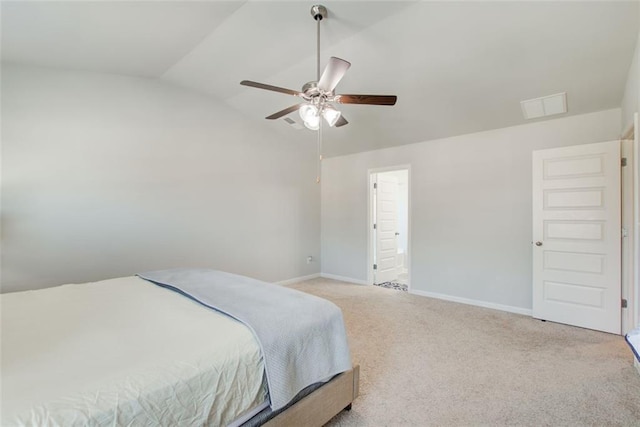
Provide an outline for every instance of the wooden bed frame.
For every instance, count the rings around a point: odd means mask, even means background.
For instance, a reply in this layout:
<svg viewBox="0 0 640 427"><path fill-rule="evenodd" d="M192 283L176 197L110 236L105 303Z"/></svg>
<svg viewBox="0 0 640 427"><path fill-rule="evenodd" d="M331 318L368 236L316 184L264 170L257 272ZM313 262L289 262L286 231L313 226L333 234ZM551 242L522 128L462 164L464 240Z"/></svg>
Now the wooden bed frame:
<svg viewBox="0 0 640 427"><path fill-rule="evenodd" d="M352 402L359 395L359 365L355 365L351 370L344 372L293 405L264 424L265 427L316 426L320 427L325 424L344 409L351 409Z"/></svg>

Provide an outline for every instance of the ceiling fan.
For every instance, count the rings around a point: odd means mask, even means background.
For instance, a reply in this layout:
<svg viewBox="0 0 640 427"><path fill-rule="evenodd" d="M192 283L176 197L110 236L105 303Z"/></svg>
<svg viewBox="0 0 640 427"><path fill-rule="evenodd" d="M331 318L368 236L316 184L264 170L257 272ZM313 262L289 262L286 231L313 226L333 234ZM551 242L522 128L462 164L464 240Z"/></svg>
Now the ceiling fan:
<svg viewBox="0 0 640 427"><path fill-rule="evenodd" d="M304 102L291 106L266 117L270 120L277 119L298 110L301 117L306 127L312 130L321 130L321 118L325 119L329 126L341 127L349 123L332 104L361 104L394 106L398 97L391 95L334 94L334 90L347 71L351 64L347 61L333 56L320 76L320 21L327 18L327 9L321 5L314 5L311 9L311 15L317 23L317 80L306 83L300 91L293 90L247 80L243 80L239 84L261 89L273 91L295 96L302 98Z"/></svg>

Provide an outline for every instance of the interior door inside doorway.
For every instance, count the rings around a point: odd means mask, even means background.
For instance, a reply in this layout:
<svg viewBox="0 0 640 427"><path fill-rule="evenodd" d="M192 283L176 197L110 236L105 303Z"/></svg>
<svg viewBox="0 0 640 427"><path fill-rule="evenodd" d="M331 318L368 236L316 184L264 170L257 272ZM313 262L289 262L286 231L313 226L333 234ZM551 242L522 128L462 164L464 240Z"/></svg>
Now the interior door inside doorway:
<svg viewBox="0 0 640 427"><path fill-rule="evenodd" d="M619 140L534 151L533 156L533 204L533 298L532 313L533 317L576 326L618 334L621 328L621 167Z"/></svg>
<svg viewBox="0 0 640 427"><path fill-rule="evenodd" d="M372 195L372 214L374 226L373 232L374 276L374 284L389 283L387 282L409 285L408 264L408 169L373 174L374 189Z"/></svg>

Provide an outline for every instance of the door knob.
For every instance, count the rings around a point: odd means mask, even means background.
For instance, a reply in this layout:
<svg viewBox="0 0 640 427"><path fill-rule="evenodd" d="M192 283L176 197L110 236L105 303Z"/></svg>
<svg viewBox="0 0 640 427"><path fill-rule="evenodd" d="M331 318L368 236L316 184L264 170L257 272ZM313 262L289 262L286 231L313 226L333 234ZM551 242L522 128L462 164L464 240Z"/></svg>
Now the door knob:
<svg viewBox="0 0 640 427"><path fill-rule="evenodd" d="M541 246L544 244L540 241L536 241L535 244L537 246Z"/></svg>

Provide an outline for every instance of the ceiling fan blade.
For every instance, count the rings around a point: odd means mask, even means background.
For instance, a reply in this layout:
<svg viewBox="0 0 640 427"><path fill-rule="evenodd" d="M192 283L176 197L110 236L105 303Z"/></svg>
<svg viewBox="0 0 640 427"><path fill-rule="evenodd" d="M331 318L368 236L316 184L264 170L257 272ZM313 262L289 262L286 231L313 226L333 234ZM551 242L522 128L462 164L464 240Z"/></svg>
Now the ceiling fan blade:
<svg viewBox="0 0 640 427"><path fill-rule="evenodd" d="M336 122L334 126L335 127L340 127L345 125L349 123L344 117L345 116L341 115Z"/></svg>
<svg viewBox="0 0 640 427"><path fill-rule="evenodd" d="M239 83L242 85L273 91L287 94L295 96L303 96L300 92L289 89L279 87L261 83L251 81L247 80L244 80Z"/></svg>
<svg viewBox="0 0 640 427"><path fill-rule="evenodd" d="M333 92L333 91L348 69L351 65L349 62L339 58L331 57L317 85L320 89L326 92Z"/></svg>
<svg viewBox="0 0 640 427"><path fill-rule="evenodd" d="M266 119L273 120L273 119L277 119L293 112L299 109L302 104L297 104L277 112L271 115L266 117Z"/></svg>
<svg viewBox="0 0 640 427"><path fill-rule="evenodd" d="M397 100L397 96L393 95L376 95L349 94L345 95L336 95L334 101L338 103L345 104L357 104L380 105L386 105L390 106L395 105Z"/></svg>

